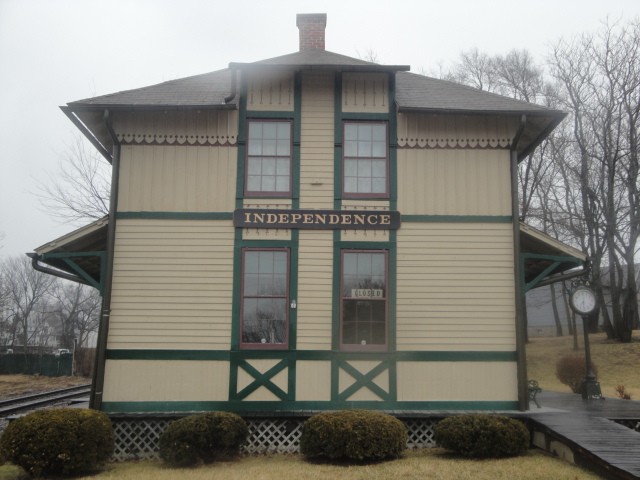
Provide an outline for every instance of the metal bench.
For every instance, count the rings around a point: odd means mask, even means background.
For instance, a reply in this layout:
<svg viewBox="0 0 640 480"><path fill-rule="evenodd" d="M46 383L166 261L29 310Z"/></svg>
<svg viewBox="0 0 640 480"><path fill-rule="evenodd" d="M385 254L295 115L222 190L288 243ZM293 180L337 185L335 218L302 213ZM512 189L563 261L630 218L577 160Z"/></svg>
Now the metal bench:
<svg viewBox="0 0 640 480"><path fill-rule="evenodd" d="M537 407L540 408L540 406L538 402L537 403L536 395L542 391L542 389L540 388L537 380L529 380L528 383L528 392L529 400L534 402Z"/></svg>

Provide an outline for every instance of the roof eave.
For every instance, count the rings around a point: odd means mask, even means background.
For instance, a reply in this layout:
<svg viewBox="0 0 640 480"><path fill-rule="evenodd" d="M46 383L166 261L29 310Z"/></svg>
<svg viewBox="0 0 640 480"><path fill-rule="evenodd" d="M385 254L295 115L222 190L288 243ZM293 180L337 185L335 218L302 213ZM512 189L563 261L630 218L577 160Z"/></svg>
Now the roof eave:
<svg viewBox="0 0 640 480"><path fill-rule="evenodd" d="M229 64L229 68L248 71L255 70L265 70L269 69L276 70L302 70L306 71L323 70L358 72L387 72L410 71L410 65L382 65L374 64L370 65L360 64L298 64L284 63L280 64L274 63L270 63L266 64L262 63L247 63L233 62Z"/></svg>

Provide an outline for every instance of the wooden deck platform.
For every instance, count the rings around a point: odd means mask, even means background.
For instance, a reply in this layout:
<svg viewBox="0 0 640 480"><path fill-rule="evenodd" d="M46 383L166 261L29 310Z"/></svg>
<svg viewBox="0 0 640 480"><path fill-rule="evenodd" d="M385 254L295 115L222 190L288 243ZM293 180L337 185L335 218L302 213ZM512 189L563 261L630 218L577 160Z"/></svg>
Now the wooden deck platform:
<svg viewBox="0 0 640 480"><path fill-rule="evenodd" d="M533 407L527 414L532 423L534 432L534 444L570 461L594 471L609 479L640 479L640 433L617 423L612 420L640 420L640 402L610 398L600 400L584 401L580 395L549 392L543 392L537 397L542 408Z"/></svg>

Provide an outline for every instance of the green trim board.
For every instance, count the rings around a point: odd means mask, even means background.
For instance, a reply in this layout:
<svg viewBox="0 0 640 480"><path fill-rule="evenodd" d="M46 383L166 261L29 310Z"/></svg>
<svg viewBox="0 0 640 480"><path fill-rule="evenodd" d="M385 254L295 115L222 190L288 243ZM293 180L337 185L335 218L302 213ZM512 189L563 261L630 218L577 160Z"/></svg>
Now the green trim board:
<svg viewBox="0 0 640 480"><path fill-rule="evenodd" d="M237 365L237 369L241 369L251 376L255 380L240 391L237 391L237 382L233 394L230 398L231 401L236 400L242 400L261 387L265 387L279 399L284 401L289 400L293 400L293 390L289 389L288 393L284 391L279 387L270 381L276 375L289 367L288 359L285 358L263 373L260 372L245 360L240 360Z"/></svg>
<svg viewBox="0 0 640 480"><path fill-rule="evenodd" d="M158 211L139 211L121 212L122 211L116 213L116 217L118 220L129 219L152 219L175 220L233 220L233 212L180 212Z"/></svg>
<svg viewBox="0 0 640 480"><path fill-rule="evenodd" d="M90 251L86 252L55 252L42 254L39 258L40 260L44 261L52 259L61 260L81 278L91 286L95 288L103 295L104 291L104 278L106 271L106 267L107 255L106 251ZM75 259L88 257L96 257L100 260L99 280L95 280L92 276L88 274L82 266L77 263Z"/></svg>
<svg viewBox="0 0 640 480"><path fill-rule="evenodd" d="M229 361L232 355L239 360L258 359L280 359L287 358L291 360L358 361L388 361L392 359L398 362L407 361L440 362L513 362L517 360L517 352L513 351L406 351L384 352L346 352L327 350L232 350L169 350L123 349L108 349L105 357L110 360L206 360L215 361L224 360Z"/></svg>
<svg viewBox="0 0 640 480"><path fill-rule="evenodd" d="M528 253L520 253L520 260L521 284L523 287L523 293L525 294L529 291L534 288L549 275L553 273L557 268L563 265L578 267L583 264L582 260L571 256L552 255ZM527 259L538 260L545 260L551 262L545 269L536 276L533 280L526 282L525 275L525 264Z"/></svg>
<svg viewBox="0 0 640 480"><path fill-rule="evenodd" d="M402 222L443 223L512 223L512 216L497 216L475 215L410 215L402 215L401 218Z"/></svg>
<svg viewBox="0 0 640 480"><path fill-rule="evenodd" d="M362 373L348 362L349 361L337 361L338 367L338 371L342 370L354 379L353 383L343 391L339 391L333 392L331 397L333 401L348 401L349 397L362 389L367 389L377 396L383 401L388 402L396 399L391 390L392 381L389 378L389 391L387 392L374 382L374 379L386 371L390 378L390 371L392 366L395 366L395 362L383 361L366 373Z"/></svg>
<svg viewBox="0 0 640 480"><path fill-rule="evenodd" d="M358 408L363 409L373 409L398 413L398 410L409 411L456 411L464 410L471 411L518 411L518 401L397 401L387 402L365 401L340 401L336 402L322 401L164 401L142 402L116 402L104 401L101 406L102 411L108 413L143 413L148 414L158 412L197 412L219 410L241 413L262 413L294 411L306 411L310 415L317 411Z"/></svg>

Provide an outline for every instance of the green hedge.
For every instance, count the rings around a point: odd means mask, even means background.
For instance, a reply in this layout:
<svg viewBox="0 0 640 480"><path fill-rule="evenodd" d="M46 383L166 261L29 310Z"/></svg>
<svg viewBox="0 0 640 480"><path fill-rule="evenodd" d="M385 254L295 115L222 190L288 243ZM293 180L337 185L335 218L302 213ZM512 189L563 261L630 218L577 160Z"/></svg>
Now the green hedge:
<svg viewBox="0 0 640 480"><path fill-rule="evenodd" d="M209 413L193 415L173 421L162 434L160 438L160 457L171 466L180 467L191 466L203 463L210 463L218 459L236 455L249 434L248 427L245 421L236 414L224 412L209 412Z"/></svg>
<svg viewBox="0 0 640 480"><path fill-rule="evenodd" d="M349 411L325 412L308 419L303 426L300 445L301 452L309 458L322 457L334 460L368 461L399 457L406 448L407 438L406 428L401 421L389 415L379 412L356 410Z"/></svg>
<svg viewBox="0 0 640 480"><path fill-rule="evenodd" d="M519 421L502 416L482 414L471 414L454 416L442 420L435 426L435 440L437 445L466 457L475 458L497 458L515 456L522 454L529 448L530 440L530 434L525 425Z"/></svg>
<svg viewBox="0 0 640 480"><path fill-rule="evenodd" d="M0 460L8 461L23 468L33 476L72 475L94 471L111 457L114 447L114 439L111 422L105 414L92 410L64 408L37 411L15 420L8 425L0 439Z"/></svg>

